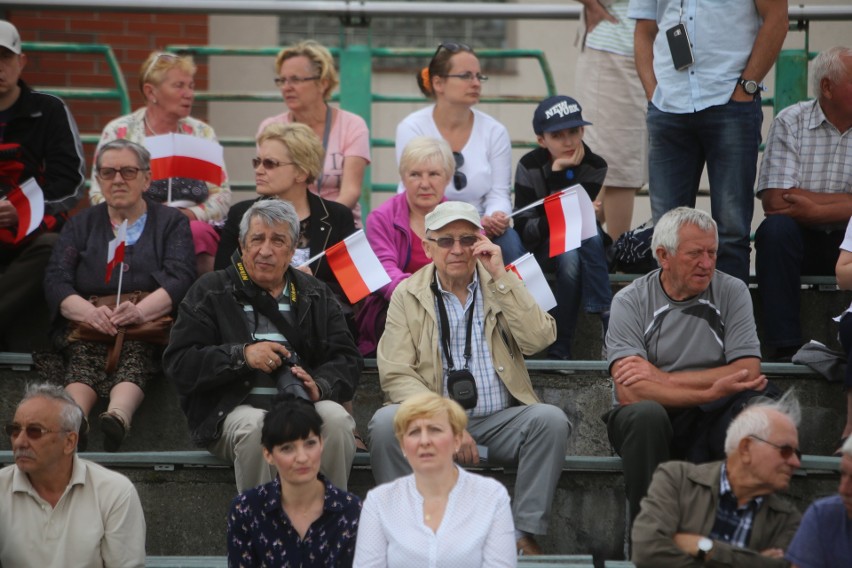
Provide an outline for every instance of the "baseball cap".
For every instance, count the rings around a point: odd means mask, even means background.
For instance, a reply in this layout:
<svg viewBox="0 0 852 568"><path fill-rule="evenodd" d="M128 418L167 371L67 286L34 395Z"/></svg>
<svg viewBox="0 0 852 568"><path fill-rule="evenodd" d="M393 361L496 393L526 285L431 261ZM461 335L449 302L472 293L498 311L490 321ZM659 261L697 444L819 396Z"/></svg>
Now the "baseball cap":
<svg viewBox="0 0 852 568"><path fill-rule="evenodd" d="M425 228L428 230L438 230L442 228L453 221L462 220L466 221L481 229L480 218L478 211L474 206L468 203L460 201L449 201L438 204L434 210L425 216Z"/></svg>
<svg viewBox="0 0 852 568"><path fill-rule="evenodd" d="M581 107L575 99L562 95L558 95L547 98L539 104L535 111L533 119L533 129L536 135L540 135L546 132L550 132L593 124L583 120Z"/></svg>
<svg viewBox="0 0 852 568"><path fill-rule="evenodd" d="M9 22L4 20L0 20L0 47L4 47L16 54L21 54L21 42L19 33L15 26Z"/></svg>

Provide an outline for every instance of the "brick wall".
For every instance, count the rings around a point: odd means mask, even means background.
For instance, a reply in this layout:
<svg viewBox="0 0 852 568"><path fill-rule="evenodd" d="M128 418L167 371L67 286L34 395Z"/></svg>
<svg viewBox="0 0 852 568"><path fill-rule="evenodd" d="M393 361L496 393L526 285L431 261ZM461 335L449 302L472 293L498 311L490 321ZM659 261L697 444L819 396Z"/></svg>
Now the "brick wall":
<svg viewBox="0 0 852 568"><path fill-rule="evenodd" d="M24 41L94 43L107 44L112 47L121 69L130 94L133 110L143 105L143 99L138 87L138 74L142 63L152 51L174 44L208 44L208 15L200 14L65 11L45 10L0 10L0 17L11 21L18 29ZM36 88L45 87L113 87L114 83L108 66L102 55L30 52L23 77L28 84ZM69 98L68 103L82 133L100 133L107 122L120 115L120 102L113 100L88 101ZM205 61L197 60L198 70L195 78L197 89L207 89L208 69ZM206 121L206 104L195 103L192 116ZM93 158L94 145L85 145L89 165Z"/></svg>

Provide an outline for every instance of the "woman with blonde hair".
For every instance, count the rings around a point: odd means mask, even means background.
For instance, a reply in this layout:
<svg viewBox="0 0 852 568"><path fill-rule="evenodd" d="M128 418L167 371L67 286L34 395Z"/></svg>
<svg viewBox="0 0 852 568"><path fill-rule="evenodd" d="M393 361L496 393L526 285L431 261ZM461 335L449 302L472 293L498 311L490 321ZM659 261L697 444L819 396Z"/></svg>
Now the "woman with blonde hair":
<svg viewBox="0 0 852 568"><path fill-rule="evenodd" d="M365 121L358 115L330 106L328 102L339 81L331 54L325 47L314 41L308 40L283 49L276 57L274 82L280 89L287 108L286 112L263 120L258 130L258 136L270 124L302 123L308 126L321 140L324 153L321 170L310 186L311 191L326 199L340 203L352 210L357 228L361 226L360 206L358 202L361 194L365 169L370 162L370 135Z"/></svg>
<svg viewBox="0 0 852 568"><path fill-rule="evenodd" d="M355 554L354 566L363 568L424 566L448 568L459 567L513 567L517 565L514 530L508 494L504 486L495 480L467 472L454 463L453 457L459 448L467 423L466 413L456 402L431 392L426 392L411 397L401 404L394 418L394 431L404 455L414 470L412 474L375 488L369 492L363 505Z"/></svg>
<svg viewBox="0 0 852 568"><path fill-rule="evenodd" d="M162 52L152 52L140 67L139 88L145 99L145 106L132 113L113 120L103 130L98 148L115 139L126 139L144 146L145 137L178 133L216 141L216 135L209 125L190 116L194 99L194 78L196 67L191 57ZM199 274L212 270L219 238L213 225L222 221L231 203L231 194L227 179L220 185L189 178L154 179L145 194L149 199L178 208L190 221L196 256L197 270ZM89 194L92 205L100 204L104 199L98 178L93 171Z"/></svg>

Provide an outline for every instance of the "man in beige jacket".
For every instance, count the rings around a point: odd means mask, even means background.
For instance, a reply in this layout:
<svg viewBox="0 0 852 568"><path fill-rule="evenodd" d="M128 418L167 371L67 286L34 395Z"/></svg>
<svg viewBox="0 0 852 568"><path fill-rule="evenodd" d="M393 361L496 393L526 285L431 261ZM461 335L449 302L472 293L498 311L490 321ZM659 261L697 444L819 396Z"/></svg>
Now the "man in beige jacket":
<svg viewBox="0 0 852 568"><path fill-rule="evenodd" d="M380 484L412 472L394 436L392 422L399 404L415 393L433 391L455 399L468 409L469 424L456 459L461 464L474 465L482 461L499 464L517 464L517 483L512 507L519 553L541 554L533 535L546 533L555 489L560 476L571 426L561 408L538 402L522 357L547 348L555 340L555 321L541 310L516 274L505 270L500 248L482 235L477 210L464 202L444 202L425 218L424 250L433 263L415 273L396 288L388 310L386 327L377 351L380 379L388 405L377 411L369 425L373 474Z"/></svg>

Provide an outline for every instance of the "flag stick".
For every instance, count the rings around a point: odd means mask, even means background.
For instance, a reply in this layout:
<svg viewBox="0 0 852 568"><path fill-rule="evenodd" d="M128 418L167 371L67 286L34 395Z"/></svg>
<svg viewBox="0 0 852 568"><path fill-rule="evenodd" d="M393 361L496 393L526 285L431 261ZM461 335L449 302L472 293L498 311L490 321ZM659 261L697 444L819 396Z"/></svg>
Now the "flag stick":
<svg viewBox="0 0 852 568"><path fill-rule="evenodd" d="M116 306L116 310L120 304L120 298L123 278L124 266L123 260L119 266L120 271L118 284L117 295Z"/></svg>

